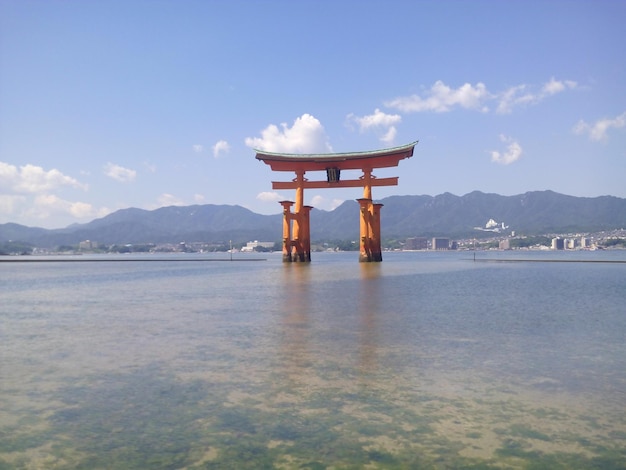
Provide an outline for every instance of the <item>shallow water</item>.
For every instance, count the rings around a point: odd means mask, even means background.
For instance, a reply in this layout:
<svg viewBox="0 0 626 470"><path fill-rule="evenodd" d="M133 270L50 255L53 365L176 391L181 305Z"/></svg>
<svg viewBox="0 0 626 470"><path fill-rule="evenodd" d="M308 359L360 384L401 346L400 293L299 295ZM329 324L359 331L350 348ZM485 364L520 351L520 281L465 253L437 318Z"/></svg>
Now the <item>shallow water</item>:
<svg viewBox="0 0 626 470"><path fill-rule="evenodd" d="M626 264L525 262L518 259L624 260L626 252L599 253L477 252L478 260L512 258L519 262L473 262L472 253L387 253L383 263L358 263L356 253L315 253L311 265L283 264L278 253L256 262L190 262L171 256L154 262L0 263L1 328L0 335L0 468L626 468Z"/></svg>

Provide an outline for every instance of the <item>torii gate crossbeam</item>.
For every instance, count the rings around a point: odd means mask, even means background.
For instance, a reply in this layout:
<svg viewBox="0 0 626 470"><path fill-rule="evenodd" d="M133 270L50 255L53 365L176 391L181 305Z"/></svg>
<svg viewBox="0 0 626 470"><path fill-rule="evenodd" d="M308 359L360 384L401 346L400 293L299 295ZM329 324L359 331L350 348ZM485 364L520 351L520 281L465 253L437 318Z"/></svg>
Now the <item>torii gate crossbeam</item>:
<svg viewBox="0 0 626 470"><path fill-rule="evenodd" d="M376 178L372 173L373 169L398 166L400 160L411 157L417 141L404 146L372 151L348 153L320 154L295 154L275 153L257 150L256 158L270 166L273 171L293 171L296 176L292 181L282 182L272 182L272 188L276 190L296 189L296 197L294 212L290 212L294 201L280 201L283 208L283 262L310 262L311 258L309 213L312 207L304 205L304 189L351 187L363 187L363 197L357 200L360 206L360 251L359 262L378 262L382 260L380 221L380 211L383 205L373 203L371 187L376 186L393 186L398 184L398 177ZM364 173L358 179L348 180L340 180L341 170L360 170ZM303 175L313 171L326 171L326 181L310 181Z"/></svg>

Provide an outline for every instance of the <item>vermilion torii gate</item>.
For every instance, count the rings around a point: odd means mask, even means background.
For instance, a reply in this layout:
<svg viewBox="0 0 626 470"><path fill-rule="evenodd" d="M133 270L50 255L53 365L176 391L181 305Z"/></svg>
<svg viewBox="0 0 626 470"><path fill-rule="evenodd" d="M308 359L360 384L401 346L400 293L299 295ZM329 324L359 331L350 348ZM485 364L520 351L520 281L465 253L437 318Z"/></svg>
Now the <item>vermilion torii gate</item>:
<svg viewBox="0 0 626 470"><path fill-rule="evenodd" d="M272 182L272 189L277 190L296 189L296 198L294 212L290 212L294 201L280 201L283 208L283 262L310 262L311 258L309 213L312 207L304 205L304 189L351 187L363 187L363 197L357 200L360 205L360 251L359 262L382 262L380 219L381 204L373 203L371 187L376 186L392 186L398 184L398 177L377 178L372 173L373 169L398 166L399 161L412 156L417 141L407 145L381 150L349 153L315 154L295 154L275 153L256 150L256 158L270 166L273 171L294 171L296 176L291 182ZM363 174L358 179L344 180L340 178L342 170L362 170ZM313 171L326 171L326 181L310 181L303 175Z"/></svg>

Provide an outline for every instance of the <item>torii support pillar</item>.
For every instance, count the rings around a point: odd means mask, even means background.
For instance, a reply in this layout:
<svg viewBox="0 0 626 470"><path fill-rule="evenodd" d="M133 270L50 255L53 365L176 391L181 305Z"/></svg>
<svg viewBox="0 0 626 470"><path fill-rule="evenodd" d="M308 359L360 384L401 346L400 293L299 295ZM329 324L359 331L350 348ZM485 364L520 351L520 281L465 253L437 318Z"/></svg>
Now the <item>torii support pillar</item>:
<svg viewBox="0 0 626 470"><path fill-rule="evenodd" d="M283 207L283 239L282 254L283 262L291 262L291 252L292 248L291 231L291 222L292 218L291 207L294 203L291 201L280 201L280 203Z"/></svg>
<svg viewBox="0 0 626 470"><path fill-rule="evenodd" d="M291 262L311 262L310 229L310 211L313 207L304 205L299 213L295 214L295 219L299 228L298 237L292 243L293 248L292 249Z"/></svg>
<svg viewBox="0 0 626 470"><path fill-rule="evenodd" d="M374 204L371 198L362 198L357 200L360 206L360 243L359 248L360 252L359 257L359 262L382 262L382 253L380 223L380 210L383 204Z"/></svg>
<svg viewBox="0 0 626 470"><path fill-rule="evenodd" d="M382 262L381 228L380 217L380 211L383 206L383 203L376 203L372 205L373 214L372 221L372 258L370 261L378 262Z"/></svg>
<svg viewBox="0 0 626 470"><path fill-rule="evenodd" d="M295 203L291 201L279 201L283 208L283 245L282 249L283 257L283 262L311 262L310 228L310 211L313 206L302 206L300 211L295 213L291 213L291 208ZM292 221L294 226L292 232Z"/></svg>

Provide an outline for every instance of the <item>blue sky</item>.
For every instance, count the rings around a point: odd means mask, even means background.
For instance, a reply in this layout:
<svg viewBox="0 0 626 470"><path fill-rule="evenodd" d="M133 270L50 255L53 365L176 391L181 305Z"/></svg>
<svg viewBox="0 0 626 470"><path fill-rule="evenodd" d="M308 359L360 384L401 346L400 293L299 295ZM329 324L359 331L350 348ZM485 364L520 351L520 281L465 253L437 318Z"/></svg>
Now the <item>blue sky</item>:
<svg viewBox="0 0 626 470"><path fill-rule="evenodd" d="M414 156L394 168L375 171L375 176L400 176L398 187L374 187L374 199L401 194L464 194L476 190L507 195L547 189L575 196L626 195L626 116L625 1L338 1L46 0L0 0L0 221L51 228L86 222L125 207L152 209L166 205L237 204L263 214L280 213L279 200L295 198L291 191L273 192L270 182L292 180L293 174L273 172L255 157L253 148L292 153L345 152L386 148L419 140ZM362 197L360 188L305 191L305 203L329 211L345 200ZM323 177L311 172L310 179Z"/></svg>

